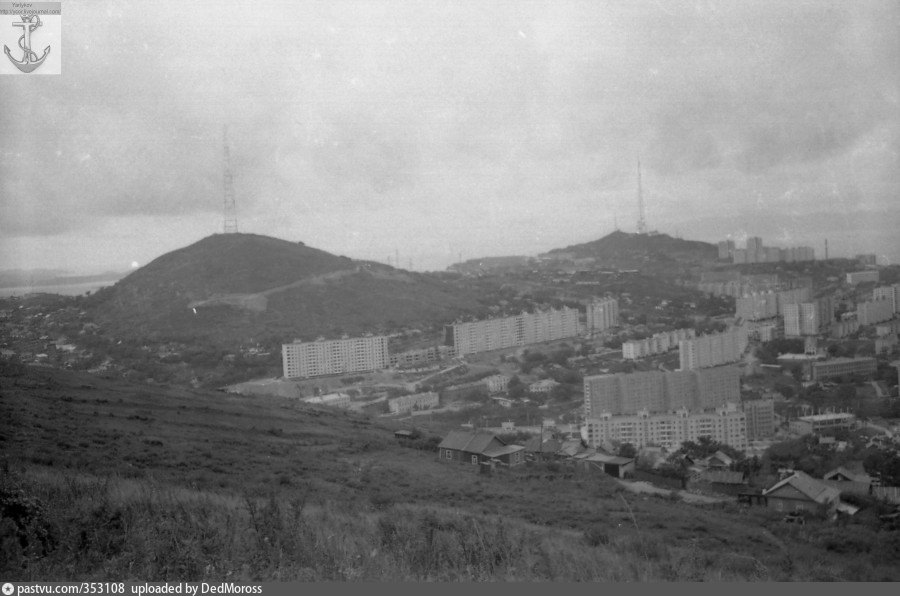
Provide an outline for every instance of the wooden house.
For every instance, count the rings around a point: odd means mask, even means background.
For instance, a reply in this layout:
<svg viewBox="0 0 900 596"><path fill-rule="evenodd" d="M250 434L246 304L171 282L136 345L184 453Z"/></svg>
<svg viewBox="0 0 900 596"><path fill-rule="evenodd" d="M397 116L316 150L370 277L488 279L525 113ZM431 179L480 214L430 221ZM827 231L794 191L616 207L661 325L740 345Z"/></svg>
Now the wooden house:
<svg viewBox="0 0 900 596"><path fill-rule="evenodd" d="M840 503L840 491L800 471L796 471L794 474L782 480L763 492L769 508L784 512L796 511L821 512L827 514L833 513Z"/></svg>
<svg viewBox="0 0 900 596"><path fill-rule="evenodd" d="M515 466L524 463L525 459L524 447L517 445L508 445L491 432L478 430L456 430L449 433L439 445L439 456L442 461L477 465L483 462L493 461L510 466Z"/></svg>

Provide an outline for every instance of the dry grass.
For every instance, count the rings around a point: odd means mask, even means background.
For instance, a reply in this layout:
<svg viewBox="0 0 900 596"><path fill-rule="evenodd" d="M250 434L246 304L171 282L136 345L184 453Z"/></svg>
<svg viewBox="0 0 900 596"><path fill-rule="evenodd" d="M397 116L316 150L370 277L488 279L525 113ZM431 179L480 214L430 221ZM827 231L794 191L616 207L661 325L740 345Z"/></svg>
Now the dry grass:
<svg viewBox="0 0 900 596"><path fill-rule="evenodd" d="M2 484L3 518L0 522L0 575L22 581L83 578L259 580L593 580L642 581L839 579L896 580L900 574L900 535L859 524L840 529L815 522L801 528L779 524L777 515L730 504L696 506L656 496L629 495L608 478L578 476L537 467L516 473L481 476L465 465L449 467L429 452L397 446L390 432L369 420L340 412L308 408L280 398L254 398L172 389L149 390L56 371L33 371L0 378L0 442L7 459Z"/></svg>

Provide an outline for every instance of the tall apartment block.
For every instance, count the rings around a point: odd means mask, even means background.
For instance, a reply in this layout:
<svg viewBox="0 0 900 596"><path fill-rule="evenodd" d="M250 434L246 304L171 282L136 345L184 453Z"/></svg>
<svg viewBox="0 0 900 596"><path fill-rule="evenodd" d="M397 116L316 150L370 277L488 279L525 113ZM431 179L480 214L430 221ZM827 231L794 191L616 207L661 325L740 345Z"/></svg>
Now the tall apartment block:
<svg viewBox="0 0 900 596"><path fill-rule="evenodd" d="M746 321L755 321L772 318L778 316L778 304L777 295L774 291L764 293L753 293L736 299L736 317L740 318Z"/></svg>
<svg viewBox="0 0 900 596"><path fill-rule="evenodd" d="M857 254L855 257L860 264L865 267L873 267L877 266L877 254Z"/></svg>
<svg viewBox="0 0 900 596"><path fill-rule="evenodd" d="M531 344L577 336L580 330L578 309L564 308L559 310L540 311L533 313L523 313L516 316L445 325L445 344L453 347L457 356Z"/></svg>
<svg viewBox="0 0 900 596"><path fill-rule="evenodd" d="M784 310L787 305L812 301L812 286L801 287L777 292L777 315L784 317Z"/></svg>
<svg viewBox="0 0 900 596"><path fill-rule="evenodd" d="M834 317L833 301L829 298L821 298L814 301L784 305L784 329L785 337L798 337L808 335L817 335L827 330Z"/></svg>
<svg viewBox="0 0 900 596"><path fill-rule="evenodd" d="M731 240L727 240L718 243L718 260L728 260L732 259L735 248L735 243Z"/></svg>
<svg viewBox="0 0 900 596"><path fill-rule="evenodd" d="M747 440L755 440L769 438L775 434L774 400L769 399L742 400L741 407L746 416Z"/></svg>
<svg viewBox="0 0 900 596"><path fill-rule="evenodd" d="M872 325L892 319L894 315L894 308L892 300L879 300L875 301L857 303L857 319L862 326L868 325Z"/></svg>
<svg viewBox="0 0 900 596"><path fill-rule="evenodd" d="M683 408L693 411L701 411L740 401L740 370L733 365L714 368L671 372L654 371L588 376L584 380L585 417L592 418L602 414L619 415L632 415L642 410L646 410L651 413L668 412Z"/></svg>
<svg viewBox="0 0 900 596"><path fill-rule="evenodd" d="M643 411L633 415L617 416L606 414L585 421L585 431L587 442L591 447L601 447L606 441L616 441L633 444L637 449L649 444L662 446L668 449L677 449L684 441L696 441L701 437L708 437L717 442L722 443L743 451L747 448L746 414L734 403L729 403L717 408L712 412L691 412L686 409L681 409L673 413L655 414Z"/></svg>
<svg viewBox="0 0 900 596"><path fill-rule="evenodd" d="M390 363L387 336L368 336L370 337L348 338L333 340L321 340L313 342L296 342L282 345L283 371L285 378L306 378L354 372L366 372L387 368Z"/></svg>
<svg viewBox="0 0 900 596"><path fill-rule="evenodd" d="M891 302L893 311L895 313L900 312L900 284L892 284L894 285L877 287L873 289L873 301L887 300Z"/></svg>
<svg viewBox="0 0 900 596"><path fill-rule="evenodd" d="M618 301L614 298L605 298L603 299L595 298L587 305L586 316L587 329L589 333L596 333L619 325L619 308Z"/></svg>
<svg viewBox="0 0 900 596"><path fill-rule="evenodd" d="M680 370L688 370L706 368L739 361L748 345L748 330L743 326L737 326L723 332L702 336L692 339L680 341L679 346Z"/></svg>
<svg viewBox="0 0 900 596"><path fill-rule="evenodd" d="M680 341L695 337L695 330L692 328L684 328L676 330L658 333L648 338L637 340L631 340L623 343L622 348L623 358L632 360L663 353L678 347Z"/></svg>

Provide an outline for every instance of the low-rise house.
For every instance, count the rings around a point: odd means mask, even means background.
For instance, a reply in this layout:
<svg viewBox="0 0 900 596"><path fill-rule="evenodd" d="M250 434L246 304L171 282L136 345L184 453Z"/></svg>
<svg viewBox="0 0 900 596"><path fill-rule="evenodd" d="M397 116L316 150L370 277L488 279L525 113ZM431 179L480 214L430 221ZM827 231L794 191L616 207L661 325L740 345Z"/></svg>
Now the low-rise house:
<svg viewBox="0 0 900 596"><path fill-rule="evenodd" d="M746 493L748 487L748 483L744 473L739 471L721 470L706 470L691 479L704 484L708 484L711 489L719 493L734 495L740 495Z"/></svg>
<svg viewBox="0 0 900 596"><path fill-rule="evenodd" d="M821 512L827 515L835 511L840 501L840 491L800 471L796 472L761 493L766 497L767 506L778 511L794 511Z"/></svg>
<svg viewBox="0 0 900 596"><path fill-rule="evenodd" d="M544 379L531 384L528 387L529 392L534 393L550 393L553 389L561 384L552 379Z"/></svg>
<svg viewBox="0 0 900 596"><path fill-rule="evenodd" d="M341 408L349 408L352 402L351 397L347 394L341 392L305 398L302 401L310 404L325 405Z"/></svg>
<svg viewBox="0 0 900 596"><path fill-rule="evenodd" d="M542 439L538 434L525 442L524 448L527 455L531 458L541 461L551 459L555 459L559 457L559 452L562 447L562 442L556 439L550 438L546 438Z"/></svg>
<svg viewBox="0 0 900 596"><path fill-rule="evenodd" d="M437 393L433 392L427 392L401 396L387 400L390 413L397 413L410 412L414 410L426 409L435 407L439 405L439 397Z"/></svg>
<svg viewBox="0 0 900 596"><path fill-rule="evenodd" d="M457 430L449 433L439 445L439 456L442 461L461 463L465 463L473 465L495 461L508 466L516 466L525 462L524 447L517 445L508 445L492 433L478 430Z"/></svg>
<svg viewBox="0 0 900 596"><path fill-rule="evenodd" d="M494 394L503 392L507 390L511 377L504 375L496 374L482 379L490 394Z"/></svg>
<svg viewBox="0 0 900 596"><path fill-rule="evenodd" d="M728 469L734 463L734 459L721 451L718 451L708 458L705 463L707 468L711 470L721 470Z"/></svg>
<svg viewBox="0 0 900 596"><path fill-rule="evenodd" d="M865 495L872 493L872 479L862 468L860 464L852 462L842 466L840 466L823 475L823 482L827 485L838 490L842 493L849 493Z"/></svg>

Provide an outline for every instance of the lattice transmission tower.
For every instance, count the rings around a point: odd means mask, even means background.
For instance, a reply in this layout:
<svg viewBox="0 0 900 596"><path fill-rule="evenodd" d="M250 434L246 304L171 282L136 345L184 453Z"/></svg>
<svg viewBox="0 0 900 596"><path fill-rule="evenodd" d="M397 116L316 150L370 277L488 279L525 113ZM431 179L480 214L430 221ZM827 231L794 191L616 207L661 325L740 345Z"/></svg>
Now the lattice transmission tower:
<svg viewBox="0 0 900 596"><path fill-rule="evenodd" d="M637 166L638 170L637 185L638 214L637 229L637 234L647 234L644 205L642 192L640 159L638 157Z"/></svg>
<svg viewBox="0 0 900 596"><path fill-rule="evenodd" d="M223 147L224 161L223 184L224 188L223 227L223 233L238 233L238 228L236 212L234 187L227 133L227 125L223 127Z"/></svg>

